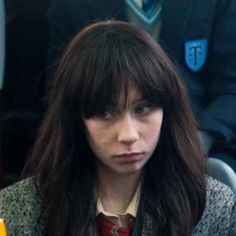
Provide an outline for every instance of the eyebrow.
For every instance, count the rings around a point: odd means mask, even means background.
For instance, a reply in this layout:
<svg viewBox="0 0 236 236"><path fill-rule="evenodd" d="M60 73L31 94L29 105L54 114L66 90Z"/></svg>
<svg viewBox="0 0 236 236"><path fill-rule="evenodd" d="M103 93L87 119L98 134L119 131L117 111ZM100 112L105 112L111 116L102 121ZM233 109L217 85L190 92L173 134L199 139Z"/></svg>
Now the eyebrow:
<svg viewBox="0 0 236 236"><path fill-rule="evenodd" d="M148 99L147 99L142 95L138 97L133 101L132 101L131 105L133 106L139 103L144 102L148 102ZM116 109L120 109L121 105L123 108L124 103L122 101L123 105L118 103L110 102L112 103L109 103L106 107L114 108L115 107ZM125 107L129 104L128 102L127 105L125 101L125 103L126 104Z"/></svg>
<svg viewBox="0 0 236 236"><path fill-rule="evenodd" d="M133 106L134 106L140 103L144 102L148 102L148 101L145 97L141 96L131 102L130 105ZM128 103L127 104L128 106Z"/></svg>
<svg viewBox="0 0 236 236"><path fill-rule="evenodd" d="M149 101L145 98L143 97L141 97L137 99L132 102L132 104L137 104L137 103Z"/></svg>

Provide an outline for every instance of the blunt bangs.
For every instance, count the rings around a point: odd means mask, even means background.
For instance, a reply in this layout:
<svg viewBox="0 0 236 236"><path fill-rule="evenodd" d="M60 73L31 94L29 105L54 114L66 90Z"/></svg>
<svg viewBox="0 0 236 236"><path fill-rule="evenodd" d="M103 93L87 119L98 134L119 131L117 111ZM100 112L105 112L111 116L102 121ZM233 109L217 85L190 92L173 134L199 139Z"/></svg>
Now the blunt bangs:
<svg viewBox="0 0 236 236"><path fill-rule="evenodd" d="M133 26L127 26L125 22L126 27L114 24L113 25L105 24L95 31L89 29L76 42L79 46L77 50L77 62L74 66L72 75L74 82L74 91L71 92L72 103L76 105L75 110L76 108L82 113L81 115L86 118L92 117L102 113L108 105L118 105L121 96L125 96L124 102L128 100L130 86L135 85L139 88L144 98L148 100L153 106L162 107L166 107L170 102L171 95L169 83L170 72L169 65L162 59L166 56L152 38L144 32L137 31Z"/></svg>

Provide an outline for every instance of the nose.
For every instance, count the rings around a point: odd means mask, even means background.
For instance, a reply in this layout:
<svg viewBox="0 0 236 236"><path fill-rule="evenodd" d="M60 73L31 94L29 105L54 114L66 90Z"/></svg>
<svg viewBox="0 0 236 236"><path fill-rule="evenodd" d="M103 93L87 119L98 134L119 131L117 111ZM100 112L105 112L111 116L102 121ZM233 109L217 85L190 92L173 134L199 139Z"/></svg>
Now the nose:
<svg viewBox="0 0 236 236"><path fill-rule="evenodd" d="M139 135L137 121L131 115L127 114L123 116L123 117L119 123L118 130L118 139L117 137L118 142L123 143L129 145L134 143L139 139Z"/></svg>

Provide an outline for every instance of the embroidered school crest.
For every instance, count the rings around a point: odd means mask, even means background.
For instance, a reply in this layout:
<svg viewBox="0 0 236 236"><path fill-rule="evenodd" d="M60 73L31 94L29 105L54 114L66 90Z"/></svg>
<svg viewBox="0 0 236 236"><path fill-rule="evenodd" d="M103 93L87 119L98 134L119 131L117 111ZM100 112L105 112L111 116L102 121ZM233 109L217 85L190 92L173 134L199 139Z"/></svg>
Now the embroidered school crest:
<svg viewBox="0 0 236 236"><path fill-rule="evenodd" d="M185 42L185 61L189 69L195 72L199 71L205 63L207 54L207 40L205 39L199 39L197 40L193 40Z"/></svg>

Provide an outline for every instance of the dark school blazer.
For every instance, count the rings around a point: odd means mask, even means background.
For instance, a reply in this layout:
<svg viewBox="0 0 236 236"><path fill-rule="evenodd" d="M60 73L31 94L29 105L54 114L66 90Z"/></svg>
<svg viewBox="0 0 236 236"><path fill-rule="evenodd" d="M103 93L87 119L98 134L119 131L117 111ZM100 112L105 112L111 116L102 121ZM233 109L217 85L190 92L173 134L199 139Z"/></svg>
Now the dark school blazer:
<svg viewBox="0 0 236 236"><path fill-rule="evenodd" d="M9 236L21 235L28 236L44 236L44 224L42 204L40 199L35 190L32 180L28 178L5 189L0 191L0 217L5 220L8 233ZM236 236L236 199L229 187L211 178L208 178L207 193L207 200L204 212L200 220L193 231L192 236ZM136 222L142 222L141 227L135 223L134 231L132 236L154 236L158 235L155 226L155 220L151 215L144 213L144 217L142 221L136 218ZM141 229L141 234L139 230L139 229Z"/></svg>
<svg viewBox="0 0 236 236"><path fill-rule="evenodd" d="M179 66L188 89L194 112L200 125L200 129L205 130L214 137L214 142L210 152L211 156L219 156L223 154L236 158L236 0L163 0L162 17L162 23L160 35L160 43L174 59ZM51 40L49 52L49 64L53 63L61 54L64 47L71 38L87 24L99 19L109 19L113 18L118 20L127 21L127 17L125 9L125 0L52 0L49 17L51 28ZM200 63L195 67L193 58L198 59ZM195 45L195 49L191 47Z"/></svg>

